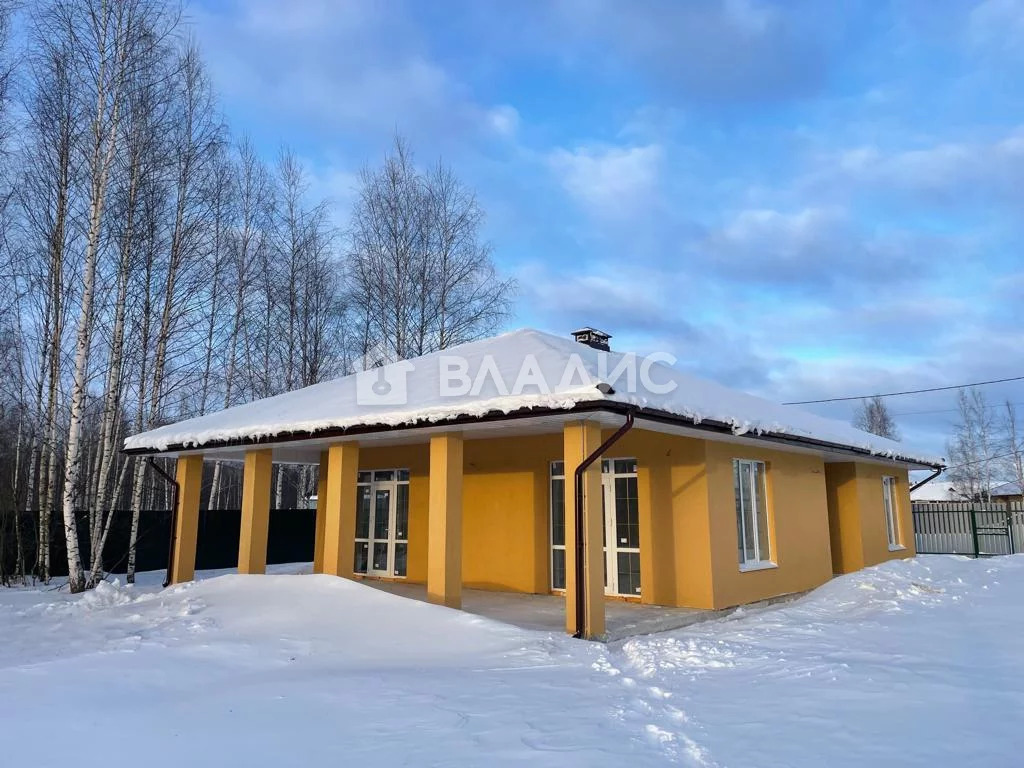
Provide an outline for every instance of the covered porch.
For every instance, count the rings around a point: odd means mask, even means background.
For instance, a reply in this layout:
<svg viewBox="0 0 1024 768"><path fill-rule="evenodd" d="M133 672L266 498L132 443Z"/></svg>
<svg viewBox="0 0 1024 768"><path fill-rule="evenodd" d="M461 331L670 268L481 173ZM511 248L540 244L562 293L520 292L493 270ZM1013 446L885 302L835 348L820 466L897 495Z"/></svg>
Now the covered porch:
<svg viewBox="0 0 1024 768"><path fill-rule="evenodd" d="M559 595L547 594L530 594L465 588L463 592L461 609L467 612L527 629L556 632L564 630L565 621L565 598ZM652 605L622 600L607 600L605 604L605 641L612 642L636 636L678 629L729 614L736 609L708 610ZM410 599L427 601L426 585L404 582L366 580L365 584L376 589Z"/></svg>
<svg viewBox="0 0 1024 768"><path fill-rule="evenodd" d="M313 572L356 579L393 593L542 629L561 629L588 639L609 639L685 626L704 611L639 605L639 587L633 602L607 598L601 460L595 460L583 474L582 519L586 541L581 594L577 596L575 469L598 451L604 436L623 424L622 414L595 413L584 418L570 414L448 427L384 431L331 439L326 438L177 452L178 499L169 581L177 583L193 579L204 460L232 460L244 463L238 562L239 574L266 573L273 463L316 463L319 467ZM551 478L556 465L561 476L558 513L552 507ZM553 554L552 527L560 531L560 545ZM563 591L552 588L553 570Z"/></svg>

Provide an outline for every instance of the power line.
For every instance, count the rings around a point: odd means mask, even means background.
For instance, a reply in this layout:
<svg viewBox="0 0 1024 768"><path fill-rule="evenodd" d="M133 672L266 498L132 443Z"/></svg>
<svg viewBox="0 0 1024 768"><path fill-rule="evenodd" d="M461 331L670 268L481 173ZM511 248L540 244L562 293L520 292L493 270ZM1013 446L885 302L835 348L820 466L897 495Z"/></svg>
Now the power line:
<svg viewBox="0 0 1024 768"><path fill-rule="evenodd" d="M1015 456L1018 452L1013 451L1006 453L962 463L957 465L949 466L945 467L944 471L948 472L950 470L957 469L978 464L985 463Z"/></svg>
<svg viewBox="0 0 1024 768"><path fill-rule="evenodd" d="M880 393L868 395L826 398L813 400L787 402L782 405L799 405L870 399L876 397L889 397L934 392L943 391L1024 380L1024 376L1017 376L1005 378L972 383L886 393Z"/></svg>
<svg viewBox="0 0 1024 768"><path fill-rule="evenodd" d="M931 410L908 412L891 413L891 417L897 417L923 415L930 415L946 413L955 413L959 411L958 407L949 409ZM999 408L1000 410L1007 405L1004 403L996 403L983 406L986 410ZM1022 402L1010 403L1013 407L1024 405Z"/></svg>

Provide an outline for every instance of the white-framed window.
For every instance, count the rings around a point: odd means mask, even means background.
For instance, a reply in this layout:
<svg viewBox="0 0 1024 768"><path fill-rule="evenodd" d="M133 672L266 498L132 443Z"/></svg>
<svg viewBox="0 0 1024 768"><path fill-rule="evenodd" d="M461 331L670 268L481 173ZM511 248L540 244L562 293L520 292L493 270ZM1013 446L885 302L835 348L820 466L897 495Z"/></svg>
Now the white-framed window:
<svg viewBox="0 0 1024 768"><path fill-rule="evenodd" d="M739 562L741 569L754 569L762 567L770 567L774 565L770 539L767 500L766 469L765 463L761 461L733 459Z"/></svg>
<svg viewBox="0 0 1024 768"><path fill-rule="evenodd" d="M883 476L882 480L883 490L883 500L889 547L893 551L902 547L896 490L896 478L892 476Z"/></svg>

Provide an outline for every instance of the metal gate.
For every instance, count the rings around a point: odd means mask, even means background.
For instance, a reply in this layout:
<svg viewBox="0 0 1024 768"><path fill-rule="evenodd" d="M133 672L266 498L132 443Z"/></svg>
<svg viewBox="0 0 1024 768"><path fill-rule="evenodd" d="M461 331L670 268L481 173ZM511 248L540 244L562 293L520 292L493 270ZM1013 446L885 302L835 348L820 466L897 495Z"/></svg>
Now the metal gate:
<svg viewBox="0 0 1024 768"><path fill-rule="evenodd" d="M920 554L956 554L977 557L1013 554L1024 549L1024 507L1021 503L915 502L912 507L916 551Z"/></svg>

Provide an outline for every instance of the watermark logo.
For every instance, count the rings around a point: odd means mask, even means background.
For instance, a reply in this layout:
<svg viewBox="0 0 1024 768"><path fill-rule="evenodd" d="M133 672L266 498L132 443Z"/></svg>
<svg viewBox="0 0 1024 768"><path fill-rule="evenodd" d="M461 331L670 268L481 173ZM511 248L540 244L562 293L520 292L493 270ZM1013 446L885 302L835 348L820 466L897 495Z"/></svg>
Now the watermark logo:
<svg viewBox="0 0 1024 768"><path fill-rule="evenodd" d="M437 379L420 383L429 389L420 394L427 398L500 397L565 393L603 385L602 391L641 396L670 394L678 386L667 367L676 364L676 358L668 353L657 353L641 357L631 354L616 354L598 352L596 372L592 373L579 354L573 354L557 367L543 366L534 354L527 354L518 360L498 359L491 355L471 359L458 355L439 355ZM408 374L417 367L412 361L402 361L356 374L356 403L364 406L403 405L408 403Z"/></svg>
<svg viewBox="0 0 1024 768"><path fill-rule="evenodd" d="M408 403L408 375L415 367L411 361L400 361L386 366L369 369L356 374L356 403L361 406L404 405Z"/></svg>

